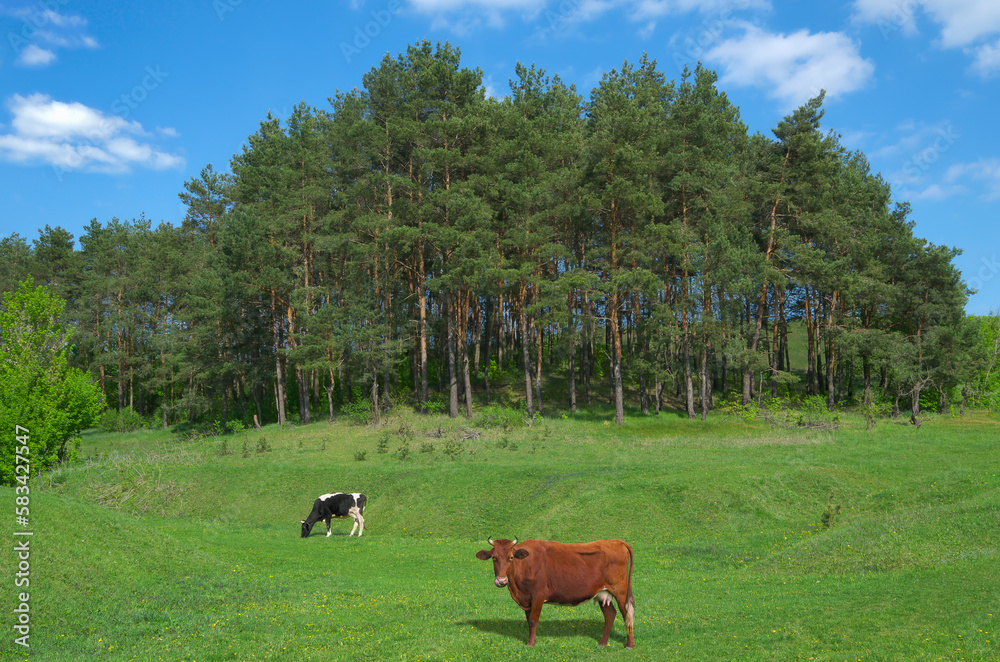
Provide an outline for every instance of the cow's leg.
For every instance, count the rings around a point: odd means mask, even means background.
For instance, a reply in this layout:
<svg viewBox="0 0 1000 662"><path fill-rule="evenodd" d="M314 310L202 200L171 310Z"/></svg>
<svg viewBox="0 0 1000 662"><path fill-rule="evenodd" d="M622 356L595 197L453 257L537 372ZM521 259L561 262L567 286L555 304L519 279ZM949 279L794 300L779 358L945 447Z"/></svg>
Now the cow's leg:
<svg viewBox="0 0 1000 662"><path fill-rule="evenodd" d="M531 609L526 609L525 612L529 628L529 638L527 644L529 646L534 646L536 642L536 629L544 602L540 600L532 604Z"/></svg>
<svg viewBox="0 0 1000 662"><path fill-rule="evenodd" d="M349 536L349 537L353 536L355 531L357 530L360 524L359 538L363 533L363 519L358 508L353 506L349 511L354 521L354 525Z"/></svg>
<svg viewBox="0 0 1000 662"><path fill-rule="evenodd" d="M605 621L605 625L602 638L599 643L600 646L606 646L611 633L616 616L616 608L608 601L607 603L603 602L599 602Z"/></svg>
<svg viewBox="0 0 1000 662"><path fill-rule="evenodd" d="M329 537L331 536L331 522L332 518L331 517L327 517L324 521L325 521L327 528L327 532L326 536Z"/></svg>

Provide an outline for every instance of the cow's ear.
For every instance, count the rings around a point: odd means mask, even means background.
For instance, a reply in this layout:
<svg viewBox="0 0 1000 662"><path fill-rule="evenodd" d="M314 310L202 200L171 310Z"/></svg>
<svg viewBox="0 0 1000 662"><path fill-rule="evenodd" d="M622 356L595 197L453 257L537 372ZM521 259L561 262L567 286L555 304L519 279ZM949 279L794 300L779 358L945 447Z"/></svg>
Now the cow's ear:
<svg viewBox="0 0 1000 662"><path fill-rule="evenodd" d="M482 550L476 553L476 558L483 560L490 560L492 557L492 551Z"/></svg>
<svg viewBox="0 0 1000 662"><path fill-rule="evenodd" d="M529 552L525 549L522 548L515 551L513 556L517 559L523 559L529 556Z"/></svg>

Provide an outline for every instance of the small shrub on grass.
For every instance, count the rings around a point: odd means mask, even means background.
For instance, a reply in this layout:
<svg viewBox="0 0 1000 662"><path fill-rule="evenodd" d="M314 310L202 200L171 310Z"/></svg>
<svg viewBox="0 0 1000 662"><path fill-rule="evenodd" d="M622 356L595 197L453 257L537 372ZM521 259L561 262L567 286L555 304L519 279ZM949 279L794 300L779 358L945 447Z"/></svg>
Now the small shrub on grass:
<svg viewBox="0 0 1000 662"><path fill-rule="evenodd" d="M245 439L242 446L242 458L248 458L252 456L252 452L248 443Z"/></svg>
<svg viewBox="0 0 1000 662"><path fill-rule="evenodd" d="M839 425L839 414L827 411L827 401L825 396L808 396L803 403L802 407L802 411L798 416L797 425L801 427L831 429L836 429Z"/></svg>
<svg viewBox="0 0 1000 662"><path fill-rule="evenodd" d="M112 409L107 410L101 415L98 427L104 432L114 433L112 432L123 433L130 432L143 427L143 420L141 416L130 407L124 409L119 412Z"/></svg>
<svg viewBox="0 0 1000 662"><path fill-rule="evenodd" d="M873 400L861 406L861 410L866 422L866 428L870 430L874 429L878 419L883 417L889 413L889 403L880 402Z"/></svg>
<svg viewBox="0 0 1000 662"><path fill-rule="evenodd" d="M403 461L407 459L411 453L410 445L408 441L404 440L400 447L399 447L394 455L400 460Z"/></svg>
<svg viewBox="0 0 1000 662"><path fill-rule="evenodd" d="M359 450L354 452L354 459L357 461L366 461L366 451Z"/></svg>
<svg viewBox="0 0 1000 662"><path fill-rule="evenodd" d="M518 444L512 441L505 435L495 442L496 448L501 449L506 449L512 451L518 451Z"/></svg>
<svg viewBox="0 0 1000 662"><path fill-rule="evenodd" d="M434 444L430 442L421 442L419 452L422 453L433 453L435 450Z"/></svg>
<svg viewBox="0 0 1000 662"><path fill-rule="evenodd" d="M830 528L834 523L836 519L840 514L841 508L839 504L834 504L832 495L821 517L821 521L824 528Z"/></svg>
<svg viewBox="0 0 1000 662"><path fill-rule="evenodd" d="M366 400L356 399L354 402L346 403L340 408L342 413L351 424L360 425L366 425L372 421L372 414L371 403Z"/></svg>
<svg viewBox="0 0 1000 662"><path fill-rule="evenodd" d="M226 456L232 454L232 450L229 449L227 441L224 439L218 444L217 449L217 455L222 456Z"/></svg>
<svg viewBox="0 0 1000 662"><path fill-rule="evenodd" d="M732 401L734 402L724 403L720 407L727 415L739 418L748 423L754 421L758 417L759 411L757 405L752 401L745 405L738 401Z"/></svg>
<svg viewBox="0 0 1000 662"><path fill-rule="evenodd" d="M378 442L376 450L378 453L383 454L388 453L388 451L390 440L390 434L387 432L383 433L383 434Z"/></svg>
<svg viewBox="0 0 1000 662"><path fill-rule="evenodd" d="M464 452L465 448L463 441L456 439L451 439L446 442L444 452L447 455L453 460L455 460Z"/></svg>
<svg viewBox="0 0 1000 662"><path fill-rule="evenodd" d="M426 411L430 414L443 414L448 411L448 403L445 399L444 394L435 394L429 398L425 405Z"/></svg>
<svg viewBox="0 0 1000 662"><path fill-rule="evenodd" d="M524 425L524 413L516 409L498 404L493 404L482 408L478 411L477 420L478 425L485 428L496 428L506 430Z"/></svg>

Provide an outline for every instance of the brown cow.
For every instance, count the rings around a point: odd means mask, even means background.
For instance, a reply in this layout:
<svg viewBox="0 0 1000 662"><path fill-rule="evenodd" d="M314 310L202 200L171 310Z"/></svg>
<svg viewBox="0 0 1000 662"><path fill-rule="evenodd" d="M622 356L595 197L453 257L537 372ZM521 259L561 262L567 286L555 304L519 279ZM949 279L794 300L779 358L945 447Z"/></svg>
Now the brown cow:
<svg viewBox="0 0 1000 662"><path fill-rule="evenodd" d="M476 557L481 560L493 559L496 587L508 587L513 599L525 612L529 628L528 646L536 644L536 628L543 604L577 605L591 599L599 604L604 615L605 627L600 646L607 644L616 615L611 599L616 600L625 622L627 635L626 648L633 649L634 603L631 586L633 549L622 540L600 540L595 542L570 544L551 541L528 540L520 543L515 539L488 540L493 549L476 552Z"/></svg>

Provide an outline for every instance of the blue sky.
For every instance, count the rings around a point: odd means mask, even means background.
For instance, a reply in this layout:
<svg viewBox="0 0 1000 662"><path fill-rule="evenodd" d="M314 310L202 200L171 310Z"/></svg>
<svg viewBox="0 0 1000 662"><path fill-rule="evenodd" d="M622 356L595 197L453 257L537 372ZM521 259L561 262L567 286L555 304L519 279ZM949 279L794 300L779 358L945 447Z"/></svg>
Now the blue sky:
<svg viewBox="0 0 1000 662"><path fill-rule="evenodd" d="M781 118L823 88L827 90L825 128L839 132L846 146L864 151L892 186L896 200L911 202L918 236L965 251L956 261L969 284L978 289L967 310L980 315L1000 308L1000 132L996 124L1000 77L1000 3L995 0L842 0L822 4L795 0L419 0L317 0L295 3L243 0L131 3L121 6L78 0L0 1L0 238L16 232L31 241L45 225L62 226L78 237L89 220L145 218L179 225L184 213L176 194L209 162L222 171L269 110L283 119L300 100L324 109L333 93L360 86L362 76L388 52L394 55L418 40L449 41L461 47L463 65L482 69L488 94L504 95L517 61L535 64L577 86L586 97L604 72L648 53L670 78L700 60L719 73L723 87L752 130L769 133Z"/></svg>

